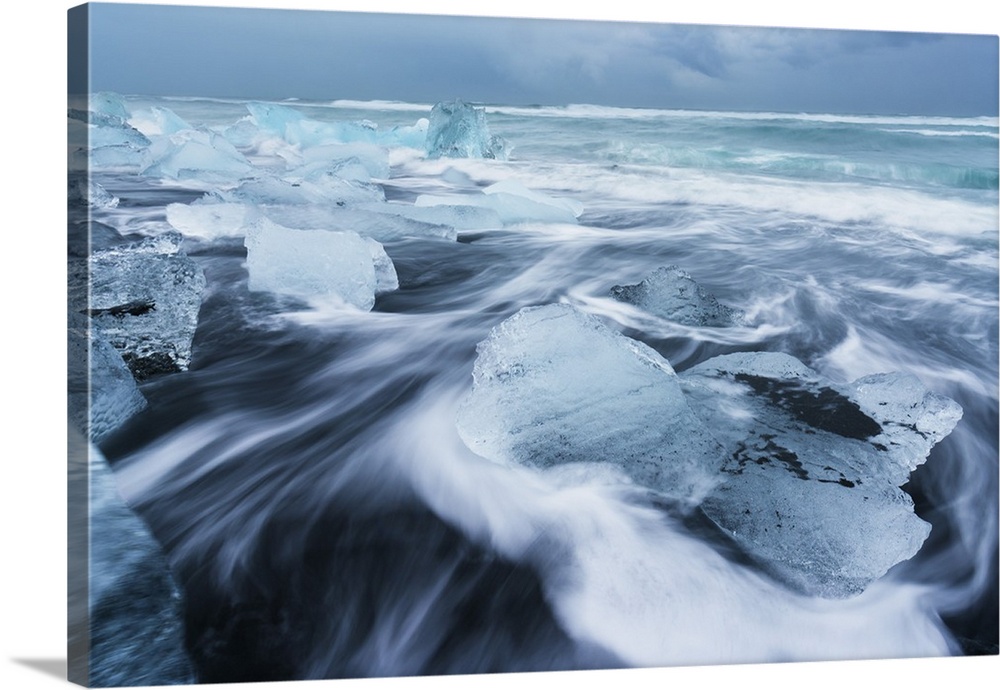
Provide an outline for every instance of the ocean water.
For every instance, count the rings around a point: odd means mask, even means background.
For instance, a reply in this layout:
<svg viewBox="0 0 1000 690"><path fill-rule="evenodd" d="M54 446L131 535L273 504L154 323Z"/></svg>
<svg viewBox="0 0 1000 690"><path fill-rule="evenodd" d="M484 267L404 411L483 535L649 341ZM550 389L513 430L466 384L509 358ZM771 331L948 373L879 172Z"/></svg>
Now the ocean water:
<svg viewBox="0 0 1000 690"><path fill-rule="evenodd" d="M488 128L508 142L508 160L431 158L401 135L380 140L390 166L372 181L390 204L410 205L421 195L444 196L460 204L504 179L583 208L575 223L529 220L458 232L456 241L426 236L383 240L400 288L378 296L371 312L250 289L243 237L185 236L182 247L207 278L187 371L149 376L139 386L150 405L102 443L123 492L161 540L184 595L188 647L203 682L950 655L997 652L998 336L998 119L639 110L580 105L541 107L486 106ZM522 307L567 303L654 349L680 373L716 355L748 351L786 352L838 384L879 372L904 371L963 407L963 418L905 484L920 517L933 527L921 550L854 598L808 597L762 571L700 514L681 516L611 474L560 475L493 463L469 450L456 429L457 408L470 391L477 344ZM281 177L334 144L352 144L430 116L431 105L388 102L284 102L309 124L238 132L248 107L238 101L127 96L128 121L151 141L133 149L161 154L180 140L164 109L192 126L227 136L253 170L209 172L193 163L172 176L141 161L106 158L93 167L93 180L118 199L118 205L92 209L92 217L130 237L168 233L167 206L231 190L249 176ZM746 313L746 326L696 327L649 317L610 298L613 285L633 284L669 264L681 267L724 304Z"/></svg>

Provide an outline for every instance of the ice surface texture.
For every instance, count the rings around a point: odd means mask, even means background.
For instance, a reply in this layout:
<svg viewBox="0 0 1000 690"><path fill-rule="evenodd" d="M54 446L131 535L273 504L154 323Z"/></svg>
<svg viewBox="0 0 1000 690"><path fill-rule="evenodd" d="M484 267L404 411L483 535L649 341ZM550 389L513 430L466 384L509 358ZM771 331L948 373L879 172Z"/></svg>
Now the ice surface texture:
<svg viewBox="0 0 1000 690"><path fill-rule="evenodd" d="M287 228L264 218L258 218L247 227L246 240L250 291L266 291L306 298L330 298L366 311L373 307L376 294L398 288L394 266L379 243L356 233Z"/></svg>
<svg viewBox="0 0 1000 690"><path fill-rule="evenodd" d="M525 308L496 327L478 347L473 388L458 412L459 433L472 450L492 460L542 467L575 462L609 462L621 468L634 482L691 505L696 504L768 571L805 593L827 597L856 595L895 564L916 554L930 530L914 513L912 500L899 488L934 445L955 427L962 409L951 400L927 391L915 378L901 374L874 375L840 388L792 357L777 353L741 353L713 358L677 376L667 361L648 347L608 329L601 322L566 305Z"/></svg>
<svg viewBox="0 0 1000 690"><path fill-rule="evenodd" d="M102 442L110 433L146 406L146 400L138 390L134 378L120 355L113 347L98 336L88 333L90 324L87 316L70 311L68 334L68 404L71 423L95 444Z"/></svg>
<svg viewBox="0 0 1000 690"><path fill-rule="evenodd" d="M186 370L190 363L192 340L195 332L205 279L201 270L193 260L180 252L181 235L171 232L161 236L118 246L94 253L90 259L91 281L90 313L95 331L118 350L137 379L142 380L153 374Z"/></svg>
<svg viewBox="0 0 1000 690"><path fill-rule="evenodd" d="M906 482L911 471L925 460L932 446L949 433L961 417L961 408L951 400L929 392L914 378L900 373L870 376L840 388L793 358L780 353L741 353L713 358L685 372L681 377L689 402L726 448L725 481L705 501L703 510L770 570L805 592L834 598L858 593L897 563L915 555L931 528L914 514L912 499L898 487Z"/></svg>
<svg viewBox="0 0 1000 690"><path fill-rule="evenodd" d="M180 593L171 575L161 548L143 522L126 504L120 494L112 471L99 451L92 445L89 452L90 512L89 590L90 610L90 684L99 687L145 684L158 685L191 683L195 681L192 665L185 650Z"/></svg>
<svg viewBox="0 0 1000 690"><path fill-rule="evenodd" d="M580 462L610 462L619 465L633 481L683 502L698 503L717 482L724 452L687 405L677 377L669 363L650 348L609 329L598 320L565 304L523 309L495 328L479 346L474 371L474 387L458 413L460 436L474 451L492 460L543 467Z"/></svg>
<svg viewBox="0 0 1000 690"><path fill-rule="evenodd" d="M504 224L531 222L564 223L575 224L583 211L583 205L575 200L556 198L527 188L515 180L504 180L483 189L482 193L456 197L421 195L414 201L415 207L428 208L460 208L464 205L480 208L487 212L492 212Z"/></svg>
<svg viewBox="0 0 1000 690"><path fill-rule="evenodd" d="M674 322L696 327L704 326L717 327L736 325L743 322L745 316L739 311L721 304L686 272L674 265L659 268L636 285L616 285L611 290L611 294L615 299L632 304L652 314Z"/></svg>
<svg viewBox="0 0 1000 690"><path fill-rule="evenodd" d="M459 100L437 103L432 110L427 131L426 150L430 158L479 158L507 160L507 144L501 137L491 135L486 121L484 109L474 107Z"/></svg>

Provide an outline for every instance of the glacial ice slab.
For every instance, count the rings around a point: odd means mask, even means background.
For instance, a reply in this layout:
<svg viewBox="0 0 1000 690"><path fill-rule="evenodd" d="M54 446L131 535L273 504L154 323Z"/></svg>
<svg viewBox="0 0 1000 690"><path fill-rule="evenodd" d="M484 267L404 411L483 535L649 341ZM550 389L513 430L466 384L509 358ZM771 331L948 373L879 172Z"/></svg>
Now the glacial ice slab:
<svg viewBox="0 0 1000 690"><path fill-rule="evenodd" d="M119 492L113 472L100 452L91 445L87 473L72 481L89 481L89 491L75 490L75 495L89 495L89 619L89 682L96 687L195 683L193 666L185 648L182 597L161 547L143 521L126 503Z"/></svg>
<svg viewBox="0 0 1000 690"><path fill-rule="evenodd" d="M507 160L507 144L502 138L491 134L486 121L484 109L475 107L459 100L437 103L432 109L427 130L425 147L429 158L478 158Z"/></svg>
<svg viewBox="0 0 1000 690"><path fill-rule="evenodd" d="M182 180L206 178L212 180L232 180L252 173L255 167L223 136L209 130L196 130L188 129L158 139L150 148L151 163L142 171L142 175Z"/></svg>
<svg viewBox="0 0 1000 690"><path fill-rule="evenodd" d="M166 210L167 223L187 237L211 240L226 237L234 237L243 236L251 213L251 207L242 203L208 202L198 200L190 204L174 203L167 205Z"/></svg>
<svg viewBox="0 0 1000 690"><path fill-rule="evenodd" d="M75 312L70 312L68 327L68 399L70 422L93 443L99 444L113 431L146 406L146 400L139 391L132 375L119 353L108 343L91 331L88 317Z"/></svg>
<svg viewBox="0 0 1000 690"><path fill-rule="evenodd" d="M584 207L576 200L553 197L527 188L513 180L505 180L484 189L479 193L455 197L428 195L421 195L414 201L414 206L427 208L436 207L473 206L493 211L504 225L526 222L558 223L575 224Z"/></svg>
<svg viewBox="0 0 1000 690"><path fill-rule="evenodd" d="M638 284L630 285L617 285L611 288L611 296L620 301L632 304L656 316L684 325L696 327L722 327L739 325L746 319L741 311L722 304L693 279L690 274L674 265L657 269Z"/></svg>
<svg viewBox="0 0 1000 690"><path fill-rule="evenodd" d="M914 514L912 499L899 488L925 459L932 446L949 433L961 417L961 408L949 399L927 391L915 378L898 373L866 377L848 386L837 386L789 355L777 353L740 353L713 358L684 372L680 377L685 395L695 413L725 448L724 480L706 498L701 509L771 573L807 594L836 598L857 595L896 564L915 555L926 538L931 527Z"/></svg>
<svg viewBox="0 0 1000 690"><path fill-rule="evenodd" d="M724 451L688 406L676 375L669 363L651 348L609 329L601 321L566 304L524 308L497 326L477 348L473 388L459 409L457 423L462 440L475 452L494 461L545 468L568 463L610 463L621 468L634 482L690 505L698 502L719 482Z"/></svg>
<svg viewBox="0 0 1000 690"><path fill-rule="evenodd" d="M181 236L171 232L160 236L117 246L93 254L90 259L91 282L90 313L94 330L118 350L131 371L140 381L154 374L187 370L191 359L191 347L206 281L196 262L180 252Z"/></svg>
<svg viewBox="0 0 1000 690"><path fill-rule="evenodd" d="M305 298L326 298L367 311L373 308L376 294L393 289L395 270L380 244L356 233L288 228L261 217L248 226L245 240L250 290L271 292Z"/></svg>
<svg viewBox="0 0 1000 690"><path fill-rule="evenodd" d="M388 215L398 216L425 224L448 227L458 230L481 230L498 228L503 225L499 215L491 209L479 206L454 204L446 204L431 206L420 206L401 203L387 202L383 203L365 203L355 207L361 210ZM454 233L449 232L443 236L454 239Z"/></svg>

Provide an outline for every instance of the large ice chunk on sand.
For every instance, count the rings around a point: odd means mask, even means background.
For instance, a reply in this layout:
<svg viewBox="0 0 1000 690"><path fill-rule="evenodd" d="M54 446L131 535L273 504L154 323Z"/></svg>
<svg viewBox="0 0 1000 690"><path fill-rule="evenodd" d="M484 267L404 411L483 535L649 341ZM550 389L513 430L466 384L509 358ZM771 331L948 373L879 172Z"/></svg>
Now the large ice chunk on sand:
<svg viewBox="0 0 1000 690"><path fill-rule="evenodd" d="M674 265L657 269L638 284L630 285L616 285L611 290L611 294L615 299L632 304L654 315L682 324L695 327L723 327L742 324L745 316L738 310L722 304L693 279L690 274Z"/></svg>
<svg viewBox="0 0 1000 690"><path fill-rule="evenodd" d="M523 309L493 329L477 349L473 388L458 412L459 435L474 452L499 462L524 464L543 468L568 463L611 463L618 466L635 482L687 504L698 503L718 482L724 452L684 400L679 381L670 364L653 350L606 327L599 320L568 305L558 304Z"/></svg>
<svg viewBox="0 0 1000 690"><path fill-rule="evenodd" d="M376 294L392 288L395 270L380 244L355 233L287 228L262 217L247 226L246 242L250 290L274 292L298 297L330 299L368 311L373 307Z"/></svg>
<svg viewBox="0 0 1000 690"><path fill-rule="evenodd" d="M733 537L752 556L774 574L806 593L827 597L854 596L896 564L915 555L931 527L914 514L912 499L898 487L908 479L910 471L924 461L932 446L949 433L961 417L961 408L953 401L927 391L915 378L897 373L866 377L849 386L838 387L791 356L778 353L741 353L713 358L681 374L683 388L692 408L725 448L724 482L709 493L702 510Z"/></svg>
<svg viewBox="0 0 1000 690"><path fill-rule="evenodd" d="M433 107L429 121L425 147L430 158L481 158L507 160L507 144L501 137L491 135L486 121L484 109L474 107L460 100L438 103Z"/></svg>
<svg viewBox="0 0 1000 690"><path fill-rule="evenodd" d="M93 254L90 259L91 283L90 310L93 326L97 333L117 349L137 379L142 380L153 374L186 370L190 363L192 343L206 279L195 261L180 252L181 236L172 232L161 236L114 247Z"/></svg>
<svg viewBox="0 0 1000 690"><path fill-rule="evenodd" d="M113 471L99 451L91 445L89 452L75 454L88 459L87 468L70 465L71 498L87 496L89 520L81 521L84 531L72 534L71 545L87 543L89 567L87 591L74 593L82 606L70 609L71 649L80 648L76 635L86 625L89 683L96 687L187 684L195 682L193 666L185 648L182 596L171 573L162 549L146 525L126 503L119 492Z"/></svg>

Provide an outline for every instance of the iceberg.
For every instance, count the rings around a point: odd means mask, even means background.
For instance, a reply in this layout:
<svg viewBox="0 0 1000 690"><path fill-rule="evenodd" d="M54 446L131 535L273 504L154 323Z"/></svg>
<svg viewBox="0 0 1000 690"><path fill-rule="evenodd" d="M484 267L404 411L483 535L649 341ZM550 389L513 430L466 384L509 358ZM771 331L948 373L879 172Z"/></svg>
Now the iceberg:
<svg viewBox="0 0 1000 690"><path fill-rule="evenodd" d="M293 174L305 175L318 170L328 170L345 179L352 179L368 182L371 178L386 179L390 177L390 167L388 151L382 147L367 143L337 143L311 147L301 151L302 171L296 170ZM365 175L360 177L357 165L365 171Z"/></svg>
<svg viewBox="0 0 1000 690"><path fill-rule="evenodd" d="M147 136L168 135L194 128L170 109L160 106L153 106L148 110L138 111L131 116L129 120L135 128Z"/></svg>
<svg viewBox="0 0 1000 690"><path fill-rule="evenodd" d="M243 236L245 227L252 212L251 207L243 204L219 202L215 203L199 200L189 204L173 203L166 206L166 219L171 226L185 236L209 240L225 237Z"/></svg>
<svg viewBox="0 0 1000 690"><path fill-rule="evenodd" d="M90 95L87 107L91 112L111 116L123 120L127 120L130 115L129 109L125 104L124 99L118 94L111 92L98 92Z"/></svg>
<svg viewBox="0 0 1000 690"><path fill-rule="evenodd" d="M109 344L91 332L89 321L83 314L70 312L68 327L68 406L71 423L93 443L98 444L130 418L146 407L146 400L139 391L132 375L119 353Z"/></svg>
<svg viewBox="0 0 1000 690"><path fill-rule="evenodd" d="M128 506L119 492L113 472L99 451L92 445L88 451L88 471L71 474L71 481L88 482L90 491L75 489L74 495L89 495L89 587L86 594L89 605L89 683L96 687L155 684L186 684L195 682L193 666L185 648L181 593L171 573L163 550L146 525ZM70 622L73 628L83 623L72 616Z"/></svg>
<svg viewBox="0 0 1000 690"><path fill-rule="evenodd" d="M403 147L415 149L423 149L426 143L429 120L421 117L414 125L404 125L396 126L385 132L381 131L377 132L377 141L380 145L394 147Z"/></svg>
<svg viewBox="0 0 1000 690"><path fill-rule="evenodd" d="M844 386L836 385L793 357L779 353L739 353L715 357L677 375L668 362L647 346L625 337L567 304L525 308L496 327L477 349L472 388L456 415L459 435L470 449L493 461L544 468L584 463L586 467L614 466L633 482L692 508L697 505L764 570L799 591L812 596L843 598L857 595L896 564L911 558L921 547L931 528L914 513L913 500L900 488L935 445L957 425L963 410L952 400L929 391L914 377L899 373L871 375Z"/></svg>
<svg viewBox="0 0 1000 690"><path fill-rule="evenodd" d="M376 293L390 289L395 277L395 270L380 244L355 233L287 228L264 218L259 218L248 226L245 240L250 290L271 292L303 298L328 298L367 311L373 309Z"/></svg>
<svg viewBox="0 0 1000 690"><path fill-rule="evenodd" d="M89 311L95 331L118 350L137 380L143 380L154 374L187 370L191 359L191 348L206 279L195 261L180 252L181 236L173 231L160 236L95 252L90 258L91 290Z"/></svg>
<svg viewBox="0 0 1000 690"><path fill-rule="evenodd" d="M384 201L384 193L378 185L344 179L334 176L318 175L312 179L293 181L271 176L262 176L246 179L233 189L214 193L219 200L232 203L240 203L278 205L345 205L349 203Z"/></svg>
<svg viewBox="0 0 1000 690"><path fill-rule="evenodd" d="M437 103L432 109L427 131L425 148L430 158L479 158L507 160L507 144L501 137L491 135L486 121L484 109L474 107L460 100Z"/></svg>
<svg viewBox="0 0 1000 690"><path fill-rule="evenodd" d="M388 242L408 238L435 238L453 241L457 238L457 231L451 226L428 223L410 219L396 214L379 212L380 207L389 205L383 203L361 204L359 208L349 207L310 205L269 205L257 207L257 212L280 225L307 230L326 230L352 232L383 242Z"/></svg>
<svg viewBox="0 0 1000 690"><path fill-rule="evenodd" d="M463 205L483 208L494 212L504 225L526 222L534 222L576 224L578 216L582 214L583 206L575 200L554 198L536 191L530 190L514 180L504 180L482 190L481 194L464 195L459 197L428 195L419 195L413 204L418 207L451 207Z"/></svg>
<svg viewBox="0 0 1000 690"><path fill-rule="evenodd" d="M150 148L152 163L142 170L142 175L171 178L179 180L186 179L216 178L231 179L252 173L255 167L227 140L223 136L208 130L185 130L159 139Z"/></svg>
<svg viewBox="0 0 1000 690"><path fill-rule="evenodd" d="M503 226L499 216L493 209L471 205L444 204L432 206L419 206L401 203L387 202L359 204L354 208L375 213L397 216L430 225L450 227L456 230L481 230L498 228ZM450 235L449 239L454 239L454 233L447 233L446 237Z"/></svg>
<svg viewBox="0 0 1000 690"><path fill-rule="evenodd" d="M71 204L84 204L94 208L114 208L118 206L120 200L106 190L99 184L88 178L70 180L68 195L68 199Z"/></svg>
<svg viewBox="0 0 1000 690"><path fill-rule="evenodd" d="M682 387L692 408L725 449L724 481L706 497L702 510L773 574L807 594L835 598L857 595L894 565L913 556L925 540L931 527L914 514L912 499L900 489L916 466L924 462L932 446L951 432L963 413L952 400L927 391L914 377L898 373L869 376L841 388L790 356L778 353L739 353L713 358L681 374Z"/></svg>
<svg viewBox="0 0 1000 690"><path fill-rule="evenodd" d="M375 144L377 137L377 126L373 123L365 121L357 122L323 122L309 119L302 113L292 108L274 103L253 102L246 104L251 120L261 131L275 135L289 143L309 147L333 143L365 142Z"/></svg>
<svg viewBox="0 0 1000 690"><path fill-rule="evenodd" d="M457 423L461 438L476 453L498 462L546 468L571 463L611 463L622 469L633 481L689 506L696 504L719 483L724 451L686 403L678 377L668 362L648 346L625 337L568 304L524 308L494 328L488 337L478 345L473 374L474 386L458 411Z"/></svg>
<svg viewBox="0 0 1000 690"><path fill-rule="evenodd" d="M675 265L659 268L636 285L615 285L609 293L617 300L632 304L656 316L688 326L699 327L722 327L742 324L745 318L742 312L722 304L693 279L688 273Z"/></svg>

